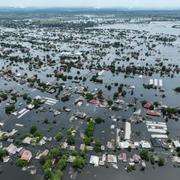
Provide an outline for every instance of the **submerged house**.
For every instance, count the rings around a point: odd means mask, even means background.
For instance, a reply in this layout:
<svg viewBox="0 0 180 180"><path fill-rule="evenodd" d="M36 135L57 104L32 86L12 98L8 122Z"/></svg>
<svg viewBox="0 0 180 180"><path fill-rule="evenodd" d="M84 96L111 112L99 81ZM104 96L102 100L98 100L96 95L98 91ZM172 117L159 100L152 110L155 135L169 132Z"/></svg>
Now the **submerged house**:
<svg viewBox="0 0 180 180"><path fill-rule="evenodd" d="M20 154L21 158L19 159L24 160L29 162L32 158L32 153L28 150L24 149L20 151Z"/></svg>
<svg viewBox="0 0 180 180"><path fill-rule="evenodd" d="M89 163L95 166L98 166L99 164L99 157L97 156L91 155Z"/></svg>
<svg viewBox="0 0 180 180"><path fill-rule="evenodd" d="M145 113L148 115L153 116L159 116L157 117L161 116L161 113L157 111L149 110Z"/></svg>
<svg viewBox="0 0 180 180"><path fill-rule="evenodd" d="M126 140L130 140L131 132L131 126L130 122L126 122L125 125L125 132L124 139Z"/></svg>
<svg viewBox="0 0 180 180"><path fill-rule="evenodd" d="M149 103L146 103L142 106L146 109L151 109L149 108L153 107L153 105Z"/></svg>

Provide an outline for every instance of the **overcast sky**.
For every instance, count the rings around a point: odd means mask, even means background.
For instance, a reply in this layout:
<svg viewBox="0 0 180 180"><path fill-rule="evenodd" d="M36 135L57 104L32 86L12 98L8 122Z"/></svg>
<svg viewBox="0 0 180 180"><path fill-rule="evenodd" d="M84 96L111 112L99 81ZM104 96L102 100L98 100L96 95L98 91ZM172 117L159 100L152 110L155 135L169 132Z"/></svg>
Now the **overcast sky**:
<svg viewBox="0 0 180 180"><path fill-rule="evenodd" d="M0 0L0 6L3 7L7 6L16 7L123 7L134 8L138 7L145 8L175 8L180 7L180 0Z"/></svg>

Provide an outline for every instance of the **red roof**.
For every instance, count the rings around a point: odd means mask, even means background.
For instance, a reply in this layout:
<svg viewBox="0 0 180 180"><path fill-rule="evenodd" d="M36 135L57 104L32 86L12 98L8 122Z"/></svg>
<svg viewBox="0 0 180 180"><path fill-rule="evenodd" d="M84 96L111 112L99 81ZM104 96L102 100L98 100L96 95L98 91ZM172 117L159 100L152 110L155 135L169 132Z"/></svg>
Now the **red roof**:
<svg viewBox="0 0 180 180"><path fill-rule="evenodd" d="M146 114L148 115L155 116L161 116L161 113L160 112L148 110Z"/></svg>
<svg viewBox="0 0 180 180"><path fill-rule="evenodd" d="M98 104L98 100L94 99L93 99L89 101L89 103L94 104Z"/></svg>
<svg viewBox="0 0 180 180"><path fill-rule="evenodd" d="M153 104L147 103L146 104L145 103L143 107L147 109L148 109L153 106L151 105Z"/></svg>
<svg viewBox="0 0 180 180"><path fill-rule="evenodd" d="M127 161L127 154L125 153L121 153L120 156L120 160L125 161Z"/></svg>
<svg viewBox="0 0 180 180"><path fill-rule="evenodd" d="M30 161L32 157L32 153L28 150L24 150L26 149L23 150L20 152L21 158L19 159L23 160Z"/></svg>

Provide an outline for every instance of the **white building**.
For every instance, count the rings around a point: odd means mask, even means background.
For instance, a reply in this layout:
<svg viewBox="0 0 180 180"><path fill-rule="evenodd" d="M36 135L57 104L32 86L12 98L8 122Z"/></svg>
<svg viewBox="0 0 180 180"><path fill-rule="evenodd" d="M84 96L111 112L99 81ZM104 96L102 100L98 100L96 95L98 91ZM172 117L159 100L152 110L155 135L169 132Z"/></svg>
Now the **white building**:
<svg viewBox="0 0 180 180"><path fill-rule="evenodd" d="M124 139L126 140L130 140L131 132L131 124L128 122L126 122L125 125L125 132Z"/></svg>
<svg viewBox="0 0 180 180"><path fill-rule="evenodd" d="M93 166L98 166L99 164L99 157L97 156L91 155L89 163L95 165Z"/></svg>

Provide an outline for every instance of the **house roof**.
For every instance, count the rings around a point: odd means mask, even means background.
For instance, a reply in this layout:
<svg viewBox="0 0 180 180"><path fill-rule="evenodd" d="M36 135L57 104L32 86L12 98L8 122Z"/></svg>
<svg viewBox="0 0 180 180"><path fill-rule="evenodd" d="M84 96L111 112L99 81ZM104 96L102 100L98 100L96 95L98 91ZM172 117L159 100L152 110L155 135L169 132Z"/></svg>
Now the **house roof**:
<svg viewBox="0 0 180 180"><path fill-rule="evenodd" d="M21 157L20 159L23 160L30 161L32 157L32 153L28 150L23 149L20 153Z"/></svg>

